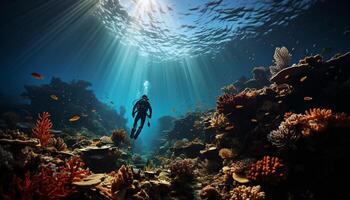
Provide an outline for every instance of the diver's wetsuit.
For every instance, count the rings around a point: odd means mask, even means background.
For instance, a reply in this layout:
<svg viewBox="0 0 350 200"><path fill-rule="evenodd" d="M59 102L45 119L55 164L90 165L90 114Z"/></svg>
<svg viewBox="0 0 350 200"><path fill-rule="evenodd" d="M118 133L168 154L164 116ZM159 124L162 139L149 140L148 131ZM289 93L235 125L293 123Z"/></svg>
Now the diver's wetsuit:
<svg viewBox="0 0 350 200"><path fill-rule="evenodd" d="M144 95L141 99L137 101L133 108L132 115L134 118L135 112L137 112L136 117L135 117L133 126L130 137L136 139L140 133L143 127L147 116L150 118L152 117L152 109L147 97L147 96ZM137 131L136 130L137 124L140 119L141 121L141 123L137 130ZM149 116L147 113L148 109L149 111ZM134 137L135 130L136 131L136 133Z"/></svg>

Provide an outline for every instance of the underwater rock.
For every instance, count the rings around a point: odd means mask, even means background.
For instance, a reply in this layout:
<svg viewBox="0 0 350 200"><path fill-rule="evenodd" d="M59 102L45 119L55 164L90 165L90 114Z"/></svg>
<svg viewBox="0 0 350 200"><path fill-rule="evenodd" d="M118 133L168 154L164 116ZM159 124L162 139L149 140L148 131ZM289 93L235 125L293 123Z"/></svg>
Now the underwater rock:
<svg viewBox="0 0 350 200"><path fill-rule="evenodd" d="M217 147L213 146L212 146L207 149L201 150L200 152L202 160L203 159L214 160L218 160L219 158L219 151Z"/></svg>
<svg viewBox="0 0 350 200"><path fill-rule="evenodd" d="M209 185L205 187L200 191L200 197L201 199L214 200L219 200L221 199L221 195L220 194L215 188L210 185Z"/></svg>
<svg viewBox="0 0 350 200"><path fill-rule="evenodd" d="M76 130L75 133L81 127L86 127L91 132L100 135L104 135L116 128L126 128L126 120L123 115L125 114L125 109L121 108L119 113L109 106L99 101L93 92L89 87L91 87L91 83L81 80L77 81L73 81L69 83L65 82L58 78L53 77L50 83L39 86L25 86L25 91L22 96L30 100L29 109L31 113L40 113L45 111L50 113L52 116L52 121L56 129L61 129L70 128ZM80 118L75 121L70 121L72 116L77 116ZM58 100L53 100L50 96L55 95Z"/></svg>
<svg viewBox="0 0 350 200"><path fill-rule="evenodd" d="M99 147L88 147L78 150L82 153L81 157L86 164L89 168L92 171L96 173L101 173L113 171L114 169L118 168L117 163L118 157L119 159L121 154L120 151L115 147L106 146L103 146Z"/></svg>
<svg viewBox="0 0 350 200"><path fill-rule="evenodd" d="M200 151L204 149L205 147L205 145L198 140L193 140L195 141L188 142L184 142L184 144L180 145L174 145L174 147L172 149L174 153L175 156L179 156L179 155L183 154L190 158L195 158L199 156L200 155Z"/></svg>

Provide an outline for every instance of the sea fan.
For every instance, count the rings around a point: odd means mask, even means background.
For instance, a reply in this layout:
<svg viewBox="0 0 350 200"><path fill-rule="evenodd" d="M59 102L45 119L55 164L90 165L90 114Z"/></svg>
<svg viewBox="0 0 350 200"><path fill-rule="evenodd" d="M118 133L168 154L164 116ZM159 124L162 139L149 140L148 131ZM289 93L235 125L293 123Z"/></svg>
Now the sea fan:
<svg viewBox="0 0 350 200"><path fill-rule="evenodd" d="M286 47L280 47L282 48L277 47L275 50L274 57L273 55L274 59L275 66L271 66L270 69L270 71L272 75L275 74L281 70L288 67L291 60L291 55Z"/></svg>
<svg viewBox="0 0 350 200"><path fill-rule="evenodd" d="M36 123L35 127L32 129L33 135L33 137L38 138L40 141L42 146L45 147L47 146L49 141L52 136L50 133L50 130L52 127L53 126L50 119L49 118L50 116L48 112L44 112L40 115L39 113L39 118Z"/></svg>

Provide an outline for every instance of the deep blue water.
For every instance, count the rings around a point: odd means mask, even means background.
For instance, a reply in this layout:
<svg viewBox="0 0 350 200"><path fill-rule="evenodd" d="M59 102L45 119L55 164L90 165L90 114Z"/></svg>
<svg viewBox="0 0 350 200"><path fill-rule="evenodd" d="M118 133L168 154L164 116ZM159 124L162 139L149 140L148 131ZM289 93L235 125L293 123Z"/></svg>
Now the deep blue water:
<svg viewBox="0 0 350 200"><path fill-rule="evenodd" d="M294 63L304 56L323 52L324 57L330 57L335 53L348 51L350 42L350 23L349 2L345 0L334 1L330 0L286 0L282 1L266 0L233 1L227 0L205 1L145 0L143 4L137 1L115 0L91 0L62 0L58 1L40 0L3 0L0 4L0 88L3 101L22 102L23 100L19 95L23 90L23 85L38 85L49 82L52 76L59 77L65 81L78 80L87 80L93 84L93 89L99 99L107 103L113 101L116 108L122 105L126 106L130 127L132 103L143 93L147 93L150 97L154 112L152 127L156 127L156 119L165 115L180 116L197 108L205 109L215 106L215 98L219 93L221 87L232 82L243 75L250 76L251 69L256 66L271 66L275 47L285 46L290 49ZM146 144L153 139L154 130L146 128L140 137ZM33 71L45 75L45 80L37 80L30 76Z"/></svg>

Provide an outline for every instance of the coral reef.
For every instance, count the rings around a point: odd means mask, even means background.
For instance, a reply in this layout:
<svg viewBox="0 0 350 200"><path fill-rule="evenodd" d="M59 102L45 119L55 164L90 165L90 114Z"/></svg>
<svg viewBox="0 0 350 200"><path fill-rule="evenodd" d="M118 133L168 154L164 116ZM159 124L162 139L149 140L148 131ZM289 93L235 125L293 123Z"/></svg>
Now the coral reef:
<svg viewBox="0 0 350 200"><path fill-rule="evenodd" d="M247 186L242 185L237 187L232 190L232 195L230 199L231 200L261 200L265 199L265 193L262 191L260 186L251 186L253 187Z"/></svg>
<svg viewBox="0 0 350 200"><path fill-rule="evenodd" d="M122 143L126 142L128 137L127 132L123 129L115 129L117 130L113 130L111 137L111 139L116 145L120 145Z"/></svg>
<svg viewBox="0 0 350 200"><path fill-rule="evenodd" d="M34 128L32 129L33 133L33 137L37 138L39 139L42 146L45 147L49 144L49 140L51 139L52 135L50 132L50 130L52 127L53 126L49 117L50 117L49 113L48 112L44 112L40 115L39 113L38 118L38 119Z"/></svg>

